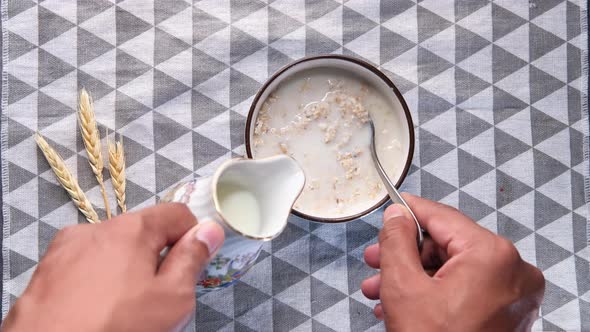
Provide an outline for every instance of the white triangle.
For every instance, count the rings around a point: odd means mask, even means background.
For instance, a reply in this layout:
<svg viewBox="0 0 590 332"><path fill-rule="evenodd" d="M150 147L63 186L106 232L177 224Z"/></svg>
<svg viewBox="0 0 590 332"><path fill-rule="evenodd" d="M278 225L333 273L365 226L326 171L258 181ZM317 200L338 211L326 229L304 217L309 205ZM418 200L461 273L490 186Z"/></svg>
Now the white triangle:
<svg viewBox="0 0 590 332"><path fill-rule="evenodd" d="M435 135L447 142L453 145L457 146L456 127L456 113L454 108L452 108L444 112L437 116L432 120L426 123L421 125L422 128Z"/></svg>
<svg viewBox="0 0 590 332"><path fill-rule="evenodd" d="M78 211L74 204L66 204L61 206L42 218L40 220L46 223L57 229L61 229L67 226L77 224L78 216Z"/></svg>
<svg viewBox="0 0 590 332"><path fill-rule="evenodd" d="M565 165L569 167L571 163L570 159L571 157L569 128L566 127L565 129L537 145L536 148L551 157L556 159Z"/></svg>
<svg viewBox="0 0 590 332"><path fill-rule="evenodd" d="M488 111L493 109L493 88L490 86L467 100L459 105L463 110L485 121L490 124L494 125L493 112Z"/></svg>
<svg viewBox="0 0 590 332"><path fill-rule="evenodd" d="M197 86L195 89L220 104L226 107L229 107L229 97L230 75L230 70L229 68Z"/></svg>
<svg viewBox="0 0 590 332"><path fill-rule="evenodd" d="M588 246L578 251L576 254L578 256L585 259L585 260L590 261L590 246ZM588 299L589 303L590 301L590 290L585 294L589 296Z"/></svg>
<svg viewBox="0 0 590 332"><path fill-rule="evenodd" d="M181 82L187 86L192 86L192 70L187 70L187 68L192 68L192 51L190 48L159 64L156 67L156 68Z"/></svg>
<svg viewBox="0 0 590 332"><path fill-rule="evenodd" d="M232 106L232 110L245 117L247 117L254 98L255 97L254 95L252 96L238 104L233 107Z"/></svg>
<svg viewBox="0 0 590 332"><path fill-rule="evenodd" d="M423 42L420 45L438 56L452 63L456 62L455 61L455 28L453 24L450 27L442 31Z"/></svg>
<svg viewBox="0 0 590 332"><path fill-rule="evenodd" d="M489 4L484 6L456 23L460 26L471 32L475 33L484 38L492 42L493 36L493 30L492 13L491 4Z"/></svg>
<svg viewBox="0 0 590 332"><path fill-rule="evenodd" d="M443 198L438 201L443 204L444 204L457 208L459 207L459 200L458 195L459 197L459 191L455 190Z"/></svg>
<svg viewBox="0 0 590 332"><path fill-rule="evenodd" d="M198 295L198 301L210 307L215 310L231 317L234 315L234 296L233 287L227 287L218 289L213 292L204 293Z"/></svg>
<svg viewBox="0 0 590 332"><path fill-rule="evenodd" d="M64 5L63 1L59 0L45 0L39 5L51 11L57 15L75 24L77 21L77 6L76 2L71 2L66 5Z"/></svg>
<svg viewBox="0 0 590 332"><path fill-rule="evenodd" d="M531 171L530 167L534 165L533 151L529 149L528 150L498 167L498 169L516 179L533 188L534 188L534 172Z"/></svg>
<svg viewBox="0 0 590 332"><path fill-rule="evenodd" d="M37 6L34 6L24 11L15 16L10 18L6 23L7 30L8 30L20 36L34 45L38 45L38 10Z"/></svg>
<svg viewBox="0 0 590 332"><path fill-rule="evenodd" d="M139 77L127 83L123 86L119 87L118 90L137 101L150 108L152 108L153 102L153 91L154 71L155 70L151 69Z"/></svg>
<svg viewBox="0 0 590 332"><path fill-rule="evenodd" d="M509 91L511 95L516 97L528 104L530 103L530 95L529 66L525 65L524 67L499 81L495 85L505 91Z"/></svg>
<svg viewBox="0 0 590 332"><path fill-rule="evenodd" d="M89 75L103 82L111 87L116 87L116 49L113 49L83 65L79 69L83 71Z"/></svg>
<svg viewBox="0 0 590 332"><path fill-rule="evenodd" d="M11 235L7 244L8 247L12 250L36 262L37 262L39 258L38 245L31 245L38 242L39 238L38 231L39 226L37 221L20 230L16 233Z"/></svg>
<svg viewBox="0 0 590 332"><path fill-rule="evenodd" d="M231 149L231 143L230 128L228 125L230 120L229 109L206 122L201 125L195 129L196 132L224 147Z"/></svg>
<svg viewBox="0 0 590 332"><path fill-rule="evenodd" d="M278 0L271 3L269 6L279 11L284 14L289 16L297 20L302 23L306 23L305 0Z"/></svg>
<svg viewBox="0 0 590 332"><path fill-rule="evenodd" d="M230 52L231 28L229 26L209 36L201 41L195 45L196 48L216 59L223 62L228 65L230 64Z"/></svg>
<svg viewBox="0 0 590 332"><path fill-rule="evenodd" d="M127 41L117 47L130 55L140 60L146 64L153 66L154 62L154 48L155 32L154 28L151 28L136 37L132 39Z"/></svg>
<svg viewBox="0 0 590 332"><path fill-rule="evenodd" d="M255 331L273 331L273 318L272 314L273 308L273 299L269 299L261 304L249 310L241 316L236 317L236 321L250 328Z"/></svg>
<svg viewBox="0 0 590 332"><path fill-rule="evenodd" d="M570 43L580 49L582 49L585 47L586 43L585 38L584 39L585 34L582 33L575 37L574 37L567 42Z"/></svg>
<svg viewBox="0 0 590 332"><path fill-rule="evenodd" d="M246 152L245 145L243 144L233 149L232 152L240 156L246 156Z"/></svg>
<svg viewBox="0 0 590 332"><path fill-rule="evenodd" d="M312 22L309 22L308 25L314 29L320 32L324 35L330 38L340 45L342 44L342 19L343 11L341 6L339 6L331 12L323 16Z"/></svg>
<svg viewBox="0 0 590 332"><path fill-rule="evenodd" d="M268 295L272 295L272 273L268 273L272 270L272 258L273 257L269 256L259 261L248 270L248 273L244 274L240 280L245 283L267 294Z"/></svg>
<svg viewBox="0 0 590 332"><path fill-rule="evenodd" d="M543 314L543 318L555 325L566 331L578 331L581 325L581 321L579 303L578 299L574 298L573 300L559 308L547 314Z"/></svg>
<svg viewBox="0 0 590 332"><path fill-rule="evenodd" d="M305 56L306 44L305 46L306 34L306 27L302 26L296 30L284 36L280 39L272 43L271 46L277 50L293 59L298 59Z"/></svg>
<svg viewBox="0 0 590 332"><path fill-rule="evenodd" d="M233 26L241 30L251 36L266 44L268 41L268 10L265 6L257 11L243 18L236 22L231 23Z"/></svg>
<svg viewBox="0 0 590 332"><path fill-rule="evenodd" d="M128 124L123 128L119 132L137 142L147 148L152 150L154 149L153 134L153 113L148 113ZM151 170L153 168L147 168Z"/></svg>
<svg viewBox="0 0 590 332"><path fill-rule="evenodd" d="M151 192L155 192L155 171L145 171L148 170L155 170L155 159L154 154L150 154L150 155L139 161L127 168L126 173L127 179Z"/></svg>
<svg viewBox="0 0 590 332"><path fill-rule="evenodd" d="M505 50L528 62L529 60L529 42L522 42L529 40L529 24L525 24L504 36L500 39L494 42L499 46Z"/></svg>
<svg viewBox="0 0 590 332"><path fill-rule="evenodd" d="M115 129L115 103L116 93L117 92L113 91L99 99L94 99L94 107L97 120L101 125L106 126L109 130L114 131Z"/></svg>
<svg viewBox="0 0 590 332"><path fill-rule="evenodd" d="M296 267L305 272L310 273L309 250L310 242L308 234L288 246L278 251L273 253L273 255Z"/></svg>
<svg viewBox="0 0 590 332"><path fill-rule="evenodd" d="M120 2L116 5L123 9L143 20L151 24L154 24L154 2L147 2L143 0L125 0L122 2Z"/></svg>
<svg viewBox="0 0 590 332"><path fill-rule="evenodd" d="M311 281L309 277L307 277L302 280L294 285L286 289L282 292L273 296L278 300L287 305L308 316L311 316L311 294L310 290L311 286ZM307 256L304 258L308 259L310 257Z"/></svg>
<svg viewBox="0 0 590 332"><path fill-rule="evenodd" d="M535 229L534 206L534 191L531 191L520 198L499 209L499 213L500 212L504 214L530 229L533 230ZM533 253L534 256L534 250Z"/></svg>
<svg viewBox="0 0 590 332"><path fill-rule="evenodd" d="M30 281L32 276L35 271L37 266L36 265L31 268L25 272L7 281L7 289L6 291L15 296L20 297L27 287Z"/></svg>
<svg viewBox="0 0 590 332"><path fill-rule="evenodd" d="M331 225L323 225L314 230L313 234L321 239L327 243L343 251L346 251L346 228L344 224L335 224Z"/></svg>
<svg viewBox="0 0 590 332"><path fill-rule="evenodd" d="M322 324L336 331L351 331L350 327L349 310L349 298L347 297L341 301L329 308L320 313L315 315L313 318ZM336 320L335 317L339 317Z"/></svg>
<svg viewBox="0 0 590 332"><path fill-rule="evenodd" d="M442 17L451 22L455 22L455 14L454 16L455 7L444 3L438 0L425 0L420 2L420 6L427 9L432 12Z"/></svg>
<svg viewBox="0 0 590 332"><path fill-rule="evenodd" d="M191 91L188 91L173 99L158 107L155 111L167 117L188 128L192 128L191 100Z"/></svg>
<svg viewBox="0 0 590 332"><path fill-rule="evenodd" d="M538 332L544 332L543 329L543 320L540 316L538 317L537 317L532 326L531 331Z"/></svg>
<svg viewBox="0 0 590 332"><path fill-rule="evenodd" d="M491 207L496 207L496 173L494 169L470 183L462 187L461 186L461 190Z"/></svg>
<svg viewBox="0 0 590 332"><path fill-rule="evenodd" d="M458 67L472 74L489 83L493 82L493 76L492 61L489 60L492 59L492 47L493 46L489 45L459 63ZM492 101L493 99L489 100Z"/></svg>
<svg viewBox="0 0 590 332"><path fill-rule="evenodd" d="M572 215L573 214L569 213L554 221L540 229L536 231L538 234L542 235L551 241L565 249L569 251L573 252L573 240L572 219ZM575 275L575 269L574 272Z"/></svg>
<svg viewBox="0 0 590 332"><path fill-rule="evenodd" d="M567 2L564 1L546 12L535 18L530 21L545 30L550 32L566 41L567 39L567 26L568 28L567 19ZM565 58L556 58L559 59L567 59Z"/></svg>
<svg viewBox="0 0 590 332"><path fill-rule="evenodd" d="M53 123L42 130L40 132L44 137L48 138L57 143L67 148L72 151L77 151L77 141L78 121L76 113L73 113L60 120Z"/></svg>
<svg viewBox="0 0 590 332"><path fill-rule="evenodd" d="M532 134L530 126L523 126L523 123L531 123L530 114L530 109L531 108L527 107L505 120L497 124L496 127L526 143L529 145L532 145Z"/></svg>
<svg viewBox="0 0 590 332"><path fill-rule="evenodd" d="M348 294L348 288L347 265L347 260L345 255L329 264L317 271L312 274L312 276L328 285L329 286L336 289L345 294Z"/></svg>
<svg viewBox="0 0 590 332"><path fill-rule="evenodd" d="M77 73L78 72L74 71L60 78L41 88L40 87L40 91L58 101L74 110L78 109L77 108L77 78Z"/></svg>
<svg viewBox="0 0 590 332"><path fill-rule="evenodd" d="M6 114L9 114L9 118L18 122L22 125L34 131L37 130L38 108L38 92L34 91L29 95L12 104L8 105Z"/></svg>
<svg viewBox="0 0 590 332"><path fill-rule="evenodd" d="M74 27L55 38L42 45L41 48L69 64L75 67L77 66L77 56L78 50L74 47L64 47L64 45L77 45L77 29Z"/></svg>
<svg viewBox="0 0 590 332"><path fill-rule="evenodd" d="M395 16L386 22L381 25L394 32L415 43L418 43L418 39L417 16L417 6L413 6L405 11Z"/></svg>
<svg viewBox="0 0 590 332"><path fill-rule="evenodd" d="M376 27L348 43L345 46L357 54L367 59L375 64L380 64L380 27L376 25Z"/></svg>
<svg viewBox="0 0 590 332"><path fill-rule="evenodd" d="M192 17L192 9L193 8L189 7L184 10L173 16L158 24L158 27L173 36L185 42L191 46L193 42Z"/></svg>
<svg viewBox="0 0 590 332"><path fill-rule="evenodd" d="M568 96L567 85L555 91L550 95L536 102L533 106L539 110L552 117L562 122L567 124L568 120Z"/></svg>
<svg viewBox="0 0 590 332"><path fill-rule="evenodd" d="M32 75L31 73L38 73L38 49L36 48L26 54L19 57L11 61L8 66L4 67L7 72L12 75L34 88L38 88L38 75Z"/></svg>
<svg viewBox="0 0 590 332"><path fill-rule="evenodd" d="M440 179L456 187L459 187L459 176L457 168L457 149L453 149L448 153L427 165L421 167L428 172Z"/></svg>
<svg viewBox="0 0 590 332"><path fill-rule="evenodd" d="M515 243L515 247L516 247L522 259L527 262L531 264L536 266L536 251L535 234L533 233Z"/></svg>
<svg viewBox="0 0 590 332"><path fill-rule="evenodd" d="M424 88L430 92L442 98L452 104L454 104L456 100L455 81L455 68L451 67L440 74L419 85Z"/></svg>
<svg viewBox="0 0 590 332"><path fill-rule="evenodd" d="M213 174L221 164L227 160L232 158L231 152L227 152L226 154L213 161L199 169L195 172L197 174L201 176L209 176Z"/></svg>
<svg viewBox="0 0 590 332"><path fill-rule="evenodd" d="M115 11L116 7L112 6L104 11L80 24L80 26L98 37L108 42L112 45L116 45L116 28L104 28L107 27L116 27L116 16Z"/></svg>
<svg viewBox="0 0 590 332"><path fill-rule="evenodd" d="M379 2L369 2L362 0L349 0L345 2L345 6L357 12L376 23L380 23L380 6Z"/></svg>
<svg viewBox="0 0 590 332"><path fill-rule="evenodd" d="M495 211L478 221L477 220L477 224L485 228L494 233L498 233L497 218L497 211L496 213Z"/></svg>
<svg viewBox="0 0 590 332"><path fill-rule="evenodd" d="M527 20L529 19L530 2L524 1L502 0L495 0L494 3L515 14Z"/></svg>
<svg viewBox="0 0 590 332"><path fill-rule="evenodd" d="M361 289L350 295L350 299L351 298L371 308L372 308L377 304L379 303L379 300L371 300L365 297Z"/></svg>
<svg viewBox="0 0 590 332"><path fill-rule="evenodd" d="M268 50L266 46L260 50L248 56L237 63L233 64L233 68L250 77L254 79L260 83L262 83L268 78L267 71Z"/></svg>
<svg viewBox="0 0 590 332"><path fill-rule="evenodd" d="M38 184L38 180L39 179L35 178L11 192L5 199L9 205L18 209L35 218L38 218L38 190L39 192Z"/></svg>
<svg viewBox="0 0 590 332"><path fill-rule="evenodd" d="M204 0L197 2L193 5L201 10L229 24L231 22L230 7L230 0Z"/></svg>
<svg viewBox="0 0 590 332"><path fill-rule="evenodd" d="M418 82L417 67L417 47L413 47L413 48L392 60L382 65L386 69L394 73L415 84L419 83Z"/></svg>
<svg viewBox="0 0 590 332"><path fill-rule="evenodd" d="M191 147L193 143L192 140L192 133L190 132L170 143L164 147L158 150L158 154L163 156L170 160L172 160L187 169L192 170L193 168L193 160L192 149L186 147Z"/></svg>
<svg viewBox="0 0 590 332"><path fill-rule="evenodd" d="M568 66L567 55L567 44L565 43L560 46L536 60L531 64L538 68L563 82L567 82ZM560 59L562 60L555 60Z"/></svg>

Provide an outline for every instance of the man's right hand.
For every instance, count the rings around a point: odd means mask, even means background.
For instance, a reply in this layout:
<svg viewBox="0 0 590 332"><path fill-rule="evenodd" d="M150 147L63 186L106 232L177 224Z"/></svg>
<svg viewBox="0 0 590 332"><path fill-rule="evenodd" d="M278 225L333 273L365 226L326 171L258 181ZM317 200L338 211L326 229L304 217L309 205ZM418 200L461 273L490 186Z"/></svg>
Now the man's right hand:
<svg viewBox="0 0 590 332"><path fill-rule="evenodd" d="M454 208L404 193L405 199L412 209L421 225L431 236L425 240L422 252L418 251L416 243L416 227L407 210L400 205L391 205L384 214L384 225L379 235L379 243L368 247L365 252L365 259L368 265L381 270L378 274L365 280L362 284L362 291L369 299L380 299L381 303L375 307L375 316L384 320L388 331L527 331L537 317L544 291L544 277L538 269L523 260L511 242L483 228Z"/></svg>

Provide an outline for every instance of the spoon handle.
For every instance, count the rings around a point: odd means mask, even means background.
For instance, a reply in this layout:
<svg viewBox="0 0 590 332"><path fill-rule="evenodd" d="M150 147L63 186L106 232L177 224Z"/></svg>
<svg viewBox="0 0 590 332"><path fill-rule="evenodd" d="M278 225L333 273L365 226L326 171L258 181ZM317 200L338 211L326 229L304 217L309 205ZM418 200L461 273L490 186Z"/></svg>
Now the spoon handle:
<svg viewBox="0 0 590 332"><path fill-rule="evenodd" d="M375 143L375 129L372 120L368 120L372 131L371 148L371 152L372 158L374 162L378 173L393 203L400 204L404 206L408 210L417 226L417 237L418 247L421 249L424 238L424 232L421 227L416 217L413 212L409 206L405 201L387 175L383 167L378 158Z"/></svg>

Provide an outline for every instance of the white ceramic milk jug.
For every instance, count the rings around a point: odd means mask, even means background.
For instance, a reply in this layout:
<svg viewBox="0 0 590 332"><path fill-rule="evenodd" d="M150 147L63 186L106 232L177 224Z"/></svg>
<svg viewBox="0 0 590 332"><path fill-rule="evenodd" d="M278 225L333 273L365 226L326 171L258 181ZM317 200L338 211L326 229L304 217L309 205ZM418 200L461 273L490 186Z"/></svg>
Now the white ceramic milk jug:
<svg viewBox="0 0 590 332"><path fill-rule="evenodd" d="M219 223L225 230L225 243L212 260L199 279L198 290L204 292L229 286L239 278L255 263L263 243L277 237L285 229L292 206L304 187L305 181L304 173L295 160L285 155L280 155L262 159L231 159L221 165L211 177L204 177L178 185L161 200L165 202L181 202L187 204L199 222L213 221Z"/></svg>

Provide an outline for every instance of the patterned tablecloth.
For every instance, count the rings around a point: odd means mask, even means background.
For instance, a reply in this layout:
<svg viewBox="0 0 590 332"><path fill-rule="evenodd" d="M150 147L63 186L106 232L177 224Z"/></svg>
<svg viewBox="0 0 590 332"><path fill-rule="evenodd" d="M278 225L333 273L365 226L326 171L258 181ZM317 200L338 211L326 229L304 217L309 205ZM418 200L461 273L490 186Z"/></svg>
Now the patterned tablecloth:
<svg viewBox="0 0 590 332"><path fill-rule="evenodd" d="M584 145L587 129L587 49L586 0L421 0L342 1L282 0L221 0L116 0L2 0L2 120L1 125L3 240L2 315L22 292L53 235L64 225L82 221L37 150L31 135L38 130L60 151L94 203L101 205L100 194L88 166L76 128L76 91L83 86L92 92L101 128L123 134L127 152L129 208L135 209L154 204L169 187L181 180L209 174L225 159L243 154L244 120L255 92L272 72L297 58L326 53L340 53L361 57L377 65L398 85L413 112L418 143L411 173L404 184L405 190L459 207L485 227L514 241L524 258L544 271L547 281L546 297L535 330L590 330L590 285L587 210L584 186L588 168ZM377 239L381 213L342 225L320 225L293 218L282 236L265 247L257 265L235 286L198 298L197 331L236 330L359 331L384 329L371 313L374 302L365 300L359 289L361 280L374 273L362 263L362 250Z"/></svg>

